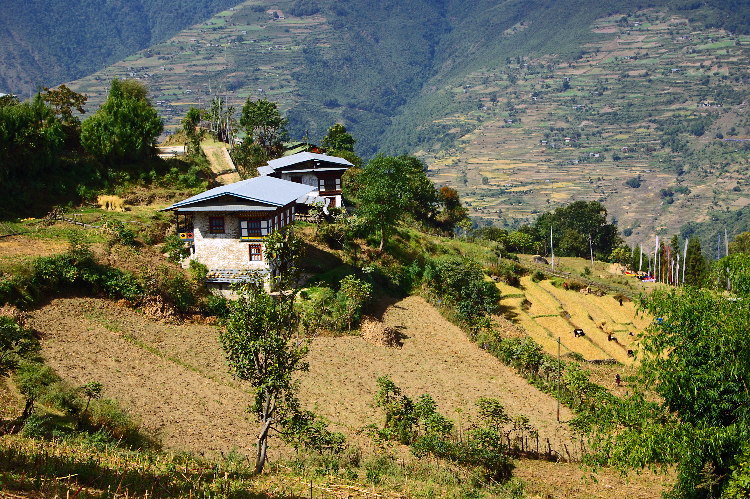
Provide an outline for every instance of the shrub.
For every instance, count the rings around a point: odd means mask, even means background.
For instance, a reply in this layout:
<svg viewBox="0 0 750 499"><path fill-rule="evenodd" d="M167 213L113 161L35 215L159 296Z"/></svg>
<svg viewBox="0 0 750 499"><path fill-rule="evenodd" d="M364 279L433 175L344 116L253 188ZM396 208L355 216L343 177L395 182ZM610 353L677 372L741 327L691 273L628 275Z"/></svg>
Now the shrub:
<svg viewBox="0 0 750 499"><path fill-rule="evenodd" d="M127 246L133 246L136 244L135 233L127 227L126 227L124 223L118 220L107 220L102 224L102 228L110 235L108 242L111 245L118 243Z"/></svg>
<svg viewBox="0 0 750 499"><path fill-rule="evenodd" d="M350 274L342 280L340 288L337 294L337 299L342 306L344 318L347 324L347 328L351 330L353 325L358 324L361 318L363 308L372 296L373 289L371 284L363 281Z"/></svg>
<svg viewBox="0 0 750 499"><path fill-rule="evenodd" d="M227 299L221 296L209 294L203 302L203 310L208 315L226 319L229 313L229 303Z"/></svg>
<svg viewBox="0 0 750 499"><path fill-rule="evenodd" d="M173 233L165 237L164 243L162 247L162 251L167 254L168 260L174 263L178 263L189 256L190 252L184 241L180 239L179 235Z"/></svg>
<svg viewBox="0 0 750 499"><path fill-rule="evenodd" d="M452 307L462 325L474 333L490 326L490 315L497 312L500 294L494 283L486 280L481 266L472 260L459 257L445 257L425 262L424 281L435 301Z"/></svg>
<svg viewBox="0 0 750 499"><path fill-rule="evenodd" d="M540 271L535 271L532 275L531 280L536 283L541 281L545 279L545 277L546 277L544 273Z"/></svg>
<svg viewBox="0 0 750 499"><path fill-rule="evenodd" d="M490 274L498 277L502 281L511 286L516 287L520 286L520 278L526 273L526 269L516 262L508 261L499 261L497 264L490 267Z"/></svg>

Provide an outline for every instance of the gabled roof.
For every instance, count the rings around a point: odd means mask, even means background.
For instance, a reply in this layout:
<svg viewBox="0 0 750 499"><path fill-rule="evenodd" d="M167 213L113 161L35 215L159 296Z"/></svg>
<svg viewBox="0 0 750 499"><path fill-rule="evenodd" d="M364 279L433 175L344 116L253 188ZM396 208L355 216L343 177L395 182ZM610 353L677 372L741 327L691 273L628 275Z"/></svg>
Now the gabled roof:
<svg viewBox="0 0 750 499"><path fill-rule="evenodd" d="M343 168L348 168L354 166L354 165L345 159L338 157L307 152L302 152L268 161L267 167L261 167L265 172L269 166L272 170L277 170L281 168L309 161L332 163L339 165Z"/></svg>
<svg viewBox="0 0 750 499"><path fill-rule="evenodd" d="M214 188L174 204L164 209L164 211L177 209L200 203L205 205L207 201L225 196L224 200L217 200L217 204L225 205L226 195L243 200L275 206L284 206L308 194L316 189L311 186L267 176L261 176Z"/></svg>

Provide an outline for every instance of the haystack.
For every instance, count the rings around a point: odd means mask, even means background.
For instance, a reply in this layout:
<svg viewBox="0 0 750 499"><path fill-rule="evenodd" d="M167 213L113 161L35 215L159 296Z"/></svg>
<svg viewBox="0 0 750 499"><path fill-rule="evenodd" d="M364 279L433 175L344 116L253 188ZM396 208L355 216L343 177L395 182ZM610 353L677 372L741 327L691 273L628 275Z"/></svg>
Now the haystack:
<svg viewBox="0 0 750 499"><path fill-rule="evenodd" d="M399 348L403 346L402 335L396 328L389 327L379 320L371 317L367 317L362 320L361 327L361 332L362 338L371 343L377 345L392 348L398 347Z"/></svg>

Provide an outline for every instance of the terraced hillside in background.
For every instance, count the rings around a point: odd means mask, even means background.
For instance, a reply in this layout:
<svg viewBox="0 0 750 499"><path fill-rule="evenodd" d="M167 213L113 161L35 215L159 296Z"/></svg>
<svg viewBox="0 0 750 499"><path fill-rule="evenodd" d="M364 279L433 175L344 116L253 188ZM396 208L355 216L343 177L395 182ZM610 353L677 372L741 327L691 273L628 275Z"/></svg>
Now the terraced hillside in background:
<svg viewBox="0 0 750 499"><path fill-rule="evenodd" d="M440 135L421 147L420 155L428 162L435 183L458 187L473 215L489 223L512 225L533 219L539 213L575 200L595 200L603 202L633 244L658 233L672 235L687 221L710 221L712 213L739 209L749 204L747 169L750 157L750 122L747 115L750 50L750 36L734 36L722 31L698 31L684 20L654 10L623 17L619 15L599 20L592 30L615 35L615 39L583 46L577 59L564 64L549 58L522 57L510 59L493 68L478 71L445 90L453 100L473 102L473 110L442 117L425 126L424 136L430 136L430 130L445 130L457 136L453 147L447 148Z"/></svg>
<svg viewBox="0 0 750 499"><path fill-rule="evenodd" d="M378 5L366 20L360 15L367 2L358 0L345 9L323 2L304 10L298 2L249 0L98 73L72 83L74 88L90 95L89 109L95 109L105 96L111 78L137 78L147 83L169 130L175 129L189 106L208 107L213 95L225 96L237 111L248 97L276 100L289 117L293 139L307 135L315 142L333 122L343 122L357 136L359 153L417 154L427 162L435 183L456 186L477 222L513 226L532 220L537 214L574 200L603 201L630 243L644 242L656 234L671 236L687 221L707 221L750 204L745 170L750 156L750 122L746 116L749 77L750 37L710 28L662 9L635 10L615 3L608 8L573 6L550 4L545 12L514 10L507 4L473 6L474 24L449 5L443 13L427 0L387 15L387 6ZM415 26L411 32L394 31L393 26L402 22ZM487 17L492 10L501 21L491 24ZM594 16L619 10L625 14ZM549 16L561 19L556 26Z"/></svg>

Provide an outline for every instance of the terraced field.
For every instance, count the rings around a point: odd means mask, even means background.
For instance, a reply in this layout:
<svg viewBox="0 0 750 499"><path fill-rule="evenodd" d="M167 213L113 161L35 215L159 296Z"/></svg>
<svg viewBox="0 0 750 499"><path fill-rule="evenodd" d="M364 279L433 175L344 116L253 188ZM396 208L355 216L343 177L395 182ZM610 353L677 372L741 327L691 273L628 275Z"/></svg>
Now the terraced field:
<svg viewBox="0 0 750 499"><path fill-rule="evenodd" d="M711 210L737 209L750 203L744 188L747 183L744 173L750 158L746 145L750 136L750 123L745 113L750 77L750 37L732 35L721 30L698 32L685 21L650 9L625 17L620 15L599 20L592 28L597 33L615 34L615 38L582 47L577 61L560 61L553 56L512 58L457 80L450 98L455 102L475 102L474 110L441 117L432 124L436 128L452 125L455 131L469 130L457 139L455 147L447 149L436 143L420 150L436 183L456 186L474 216L504 226L532 220L539 213L573 201L602 201L623 229L630 229L629 243L643 242L655 234L674 234L686 220L709 220ZM627 187L625 180L640 178L640 188Z"/></svg>
<svg viewBox="0 0 750 499"><path fill-rule="evenodd" d="M291 73L285 69L297 67L302 62L301 49L306 38L313 32L322 37L330 30L322 16L290 17L284 12L292 3L287 1L278 2L273 10L260 0L248 0L180 33L174 37L71 84L77 91L89 95L88 109L95 110L106 97L110 81L115 78L136 78L148 85L157 110L165 120L167 130L178 129L180 120L190 106L208 108L214 95L220 95L238 110L249 96L264 97L281 103L286 110L297 101L296 85Z"/></svg>
<svg viewBox="0 0 750 499"><path fill-rule="evenodd" d="M619 301L610 295L598 296L555 287L550 280L535 282L527 276L522 278L518 288L503 284L497 284L503 296L501 303L503 315L518 324L549 353L556 354L558 337L561 342L562 354L578 353L588 360L613 359L624 364L631 364L632 360L627 354L627 349L633 349L637 335L647 327L651 318L636 311L635 303L626 300L620 305ZM584 329L585 337L575 337L572 331L577 328Z"/></svg>

